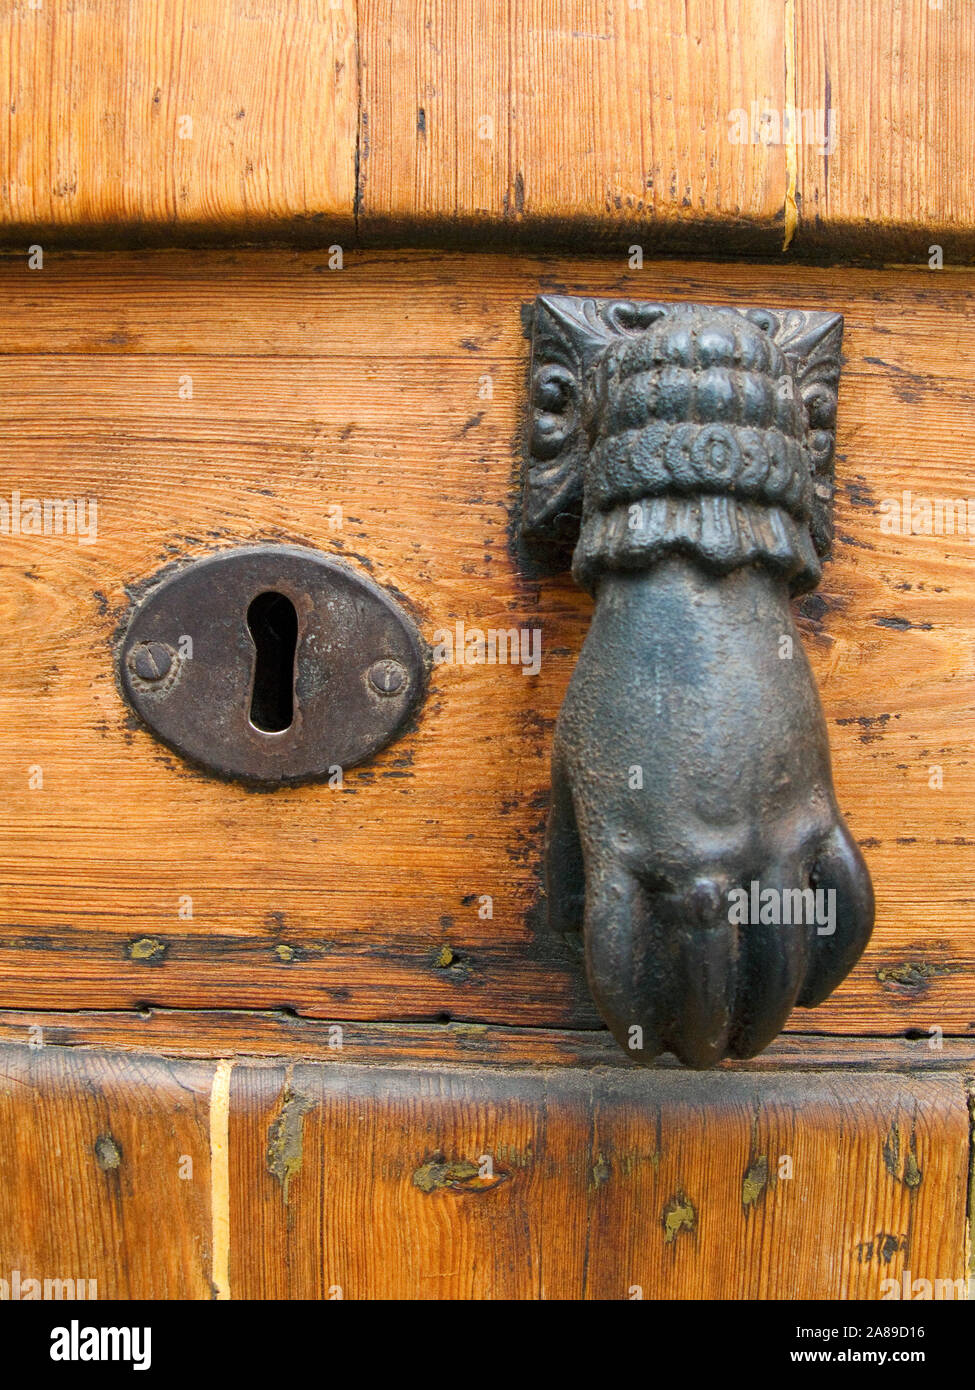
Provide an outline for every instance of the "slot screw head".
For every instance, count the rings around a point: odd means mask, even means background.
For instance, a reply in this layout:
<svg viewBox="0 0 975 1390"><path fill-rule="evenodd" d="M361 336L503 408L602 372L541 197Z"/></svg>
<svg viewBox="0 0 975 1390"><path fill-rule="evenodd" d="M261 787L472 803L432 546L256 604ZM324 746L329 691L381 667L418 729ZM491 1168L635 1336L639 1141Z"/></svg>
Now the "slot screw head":
<svg viewBox="0 0 975 1390"><path fill-rule="evenodd" d="M139 680L149 683L155 683L165 678L171 670L174 654L171 648L162 643L154 641L140 644L132 649L128 658L129 669Z"/></svg>
<svg viewBox="0 0 975 1390"><path fill-rule="evenodd" d="M383 658L373 663L368 672L369 683L378 694L391 696L400 693L406 684L407 676L406 670L399 662L389 658Z"/></svg>

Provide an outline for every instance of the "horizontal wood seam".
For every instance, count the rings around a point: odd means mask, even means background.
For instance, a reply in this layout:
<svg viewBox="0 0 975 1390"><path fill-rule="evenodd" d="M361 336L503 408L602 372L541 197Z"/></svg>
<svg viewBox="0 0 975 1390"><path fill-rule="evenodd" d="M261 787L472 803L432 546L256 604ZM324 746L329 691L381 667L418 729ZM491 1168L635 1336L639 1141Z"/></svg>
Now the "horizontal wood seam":
<svg viewBox="0 0 975 1390"><path fill-rule="evenodd" d="M607 1068L629 1072L631 1068L606 1031L455 1022L447 1024L307 1017L266 1010L192 1009L167 1008L141 1012L126 1010L0 1010L0 1047L20 1045L40 1036L44 1045L68 1050L137 1052L193 1060L268 1060L284 1057L300 1060L374 1064L481 1065ZM723 1063L719 1070L753 1072L938 1072L963 1075L970 1083L975 1073L975 1039L943 1032L941 1049L932 1050L929 1039L894 1035L785 1032L757 1059ZM332 1050L328 1038L336 1027L352 1038L353 1047ZM655 1073L685 1071L668 1057L653 1067ZM194 1024L203 1031L216 1024L216 1032L194 1037ZM804 1057L798 1049L805 1046L816 1054Z"/></svg>

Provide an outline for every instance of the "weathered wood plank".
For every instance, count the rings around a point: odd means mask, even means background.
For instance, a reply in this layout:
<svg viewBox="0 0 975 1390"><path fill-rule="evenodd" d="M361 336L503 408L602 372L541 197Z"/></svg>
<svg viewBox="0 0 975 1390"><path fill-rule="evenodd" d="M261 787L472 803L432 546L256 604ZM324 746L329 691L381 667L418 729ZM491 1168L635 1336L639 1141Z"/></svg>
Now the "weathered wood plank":
<svg viewBox="0 0 975 1390"><path fill-rule="evenodd" d="M488 1L369 0L359 8L362 70L359 231L364 240L408 237L444 243L459 237L591 245L593 240L631 238L651 248L722 244L725 248L779 250L784 239L785 146L731 141L729 113L755 102L781 109L785 101L784 6L762 0L651 0L636 5L594 0Z"/></svg>
<svg viewBox="0 0 975 1390"><path fill-rule="evenodd" d="M97 545L56 537L4 537L0 607L0 757L2 761L0 1003L7 1007L291 1008L327 1019L457 1019L552 1027L597 1024L578 963L540 927L538 880L552 722L587 627L589 606L565 576L538 578L512 549L527 350L519 312L540 288L836 308L848 316L838 438L838 546L821 588L798 611L830 725L838 795L872 868L880 904L875 938L856 973L822 1009L793 1016L803 1032L973 1031L972 634L975 593L970 534L893 534L883 529L885 500L975 498L971 360L975 360L975 279L969 275L661 264L636 275L608 262L367 253L331 274L315 254L51 258L40 274L4 262L0 410L5 420L0 495L96 495L100 509ZM311 787L258 796L191 770L130 722L114 688L110 641L127 608L126 588L177 555L272 536L341 553L405 595L428 639L444 623L540 627L542 668L439 666L416 729L335 791ZM477 915L483 893L495 899L490 921ZM330 530L329 505L342 507L342 530ZM189 374L194 397L179 399L180 377Z"/></svg>
<svg viewBox="0 0 975 1390"><path fill-rule="evenodd" d="M353 233L357 100L354 0L168 0L148 6L136 0L83 0L69 5L9 3L0 10L0 90L6 135L0 157L0 236L8 245L64 238L94 242L163 242L224 236L313 235L324 242Z"/></svg>
<svg viewBox="0 0 975 1390"><path fill-rule="evenodd" d="M211 1297L211 1190L209 1120L212 1065L143 1055L78 1052L43 1045L43 1036L35 1032L26 1046L0 1046L0 1276L2 1297L18 1297L11 1288L17 1270L22 1297L58 1297L43 1291L45 1280L74 1280L74 1295L89 1299L206 1299ZM23 1281L40 1280L36 1294ZM67 1284L60 1296L71 1297Z"/></svg>
<svg viewBox="0 0 975 1390"><path fill-rule="evenodd" d="M312 244L510 242L591 249L595 244L681 250L898 258L924 265L936 243L950 263L975 257L975 199L965 173L975 161L973 12L959 0L847 5L840 0L441 0L308 0L168 0L151 8L128 0L88 0L65 7L16 1L0 12L0 99L9 134L0 150L0 244L158 244L269 238Z"/></svg>
<svg viewBox="0 0 975 1390"><path fill-rule="evenodd" d="M0 1041L24 1044L32 1039L51 1047L148 1052L162 1056L217 1059L233 1057L313 1061L341 1067L347 1063L418 1063L438 1066L593 1067L630 1071L633 1065L606 1030L518 1028L473 1023L407 1024L307 1019L283 1012L151 1009L140 1012L81 1010L74 1011L0 1010ZM719 1070L755 1072L872 1072L968 1071L975 1062L975 1040L938 1037L936 1033L916 1039L784 1033L757 1057L746 1062L725 1060ZM655 1061L654 1070L680 1069L678 1061L668 1053Z"/></svg>
<svg viewBox="0 0 975 1390"><path fill-rule="evenodd" d="M370 1066L335 1057L328 1065L238 1057L215 1065L134 1053L60 1048L39 1037L33 1046L0 1045L0 1124L17 1142L0 1149L0 1277L25 1297L30 1279L85 1280L89 1298L364 1298L435 1299L878 1298L885 1279L964 1280L969 1107L960 1075L850 1071L837 1063L825 1074L739 1069L710 1075L550 1065L550 1050L524 1044L520 1064L499 1069L474 1058L446 1067L416 1060L410 1030L401 1031L399 1051Z"/></svg>
<svg viewBox="0 0 975 1390"><path fill-rule="evenodd" d="M970 175L975 159L975 7L955 0L900 0L896 3L849 4L842 0L795 0L797 104L803 115L803 128L796 141L799 207L798 247L853 256L877 255L925 266L938 245L946 262L971 261L975 253L975 192Z"/></svg>
<svg viewBox="0 0 975 1390"><path fill-rule="evenodd" d="M252 1298L537 1299L878 1298L887 1279L964 1280L969 1113L961 1079L944 1077L636 1074L555 1072L297 1066L234 1069L231 1087L232 1216L231 1285L234 1296Z"/></svg>

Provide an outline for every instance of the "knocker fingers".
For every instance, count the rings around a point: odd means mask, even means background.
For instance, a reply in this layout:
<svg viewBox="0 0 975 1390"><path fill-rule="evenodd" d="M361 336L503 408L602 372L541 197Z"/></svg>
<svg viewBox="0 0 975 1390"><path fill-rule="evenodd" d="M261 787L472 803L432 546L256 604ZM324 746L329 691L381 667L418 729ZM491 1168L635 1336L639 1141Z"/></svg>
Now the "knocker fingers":
<svg viewBox="0 0 975 1390"><path fill-rule="evenodd" d="M745 919L739 926L738 983L735 1016L728 1049L731 1056L750 1058L767 1046L781 1030L796 1003L813 948L812 941L816 929L814 903L806 896L807 876L798 855L769 864L756 881L738 886L735 902L729 894L729 912L734 920ZM736 901L745 911L735 912Z"/></svg>
<svg viewBox="0 0 975 1390"><path fill-rule="evenodd" d="M588 977L596 1002L616 1038L635 1061L647 1063L664 1051L672 1051L688 1065L704 1068L715 1064L726 1052L733 1023L739 937L724 908L724 882L718 878L700 877L686 896L654 873L639 875L619 862L608 859L589 867L586 890L585 930Z"/></svg>
<svg viewBox="0 0 975 1390"><path fill-rule="evenodd" d="M837 814L836 822L824 838L810 870L810 884L826 905L827 931L818 931L808 971L797 1002L804 1007L816 1007L843 980L861 955L870 936L874 920L874 895L869 873L860 851L842 818Z"/></svg>
<svg viewBox="0 0 975 1390"><path fill-rule="evenodd" d="M595 1002L617 1041L637 1061L649 1062L669 1045L668 1009L669 971L661 949L665 942L661 919L655 913L652 897L628 867L610 858L588 866L585 891L585 933L587 973Z"/></svg>
<svg viewBox="0 0 975 1390"><path fill-rule="evenodd" d="M815 839L810 852L798 846L768 862L759 873L698 872L690 883L676 884L648 868L643 873L609 855L587 866L585 928L587 971L596 1002L616 1038L636 1062L650 1063L660 1052L671 1051L685 1064L699 1068L711 1066L726 1056L746 1058L756 1055L780 1032L794 1006L818 1004L846 975L866 944L873 922L872 889L860 853L841 820Z"/></svg>

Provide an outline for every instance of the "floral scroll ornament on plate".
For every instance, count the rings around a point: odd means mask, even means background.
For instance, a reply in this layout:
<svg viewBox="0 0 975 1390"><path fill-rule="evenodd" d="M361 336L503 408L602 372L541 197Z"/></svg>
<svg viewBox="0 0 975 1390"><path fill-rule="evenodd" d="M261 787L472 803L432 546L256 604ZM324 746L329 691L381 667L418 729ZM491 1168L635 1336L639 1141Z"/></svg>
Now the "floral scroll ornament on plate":
<svg viewBox="0 0 975 1390"><path fill-rule="evenodd" d="M614 1036L634 1060L646 1063L665 1050L696 1068L757 1053L778 1034L794 1005L816 1006L842 981L861 954L873 925L870 875L835 802L825 721L788 600L817 585L830 546L834 434L843 318L833 313L549 297L536 301L533 342L531 439L521 528L528 543L556 554L572 546L572 575L595 599L594 616L556 725L545 882L551 926L584 945L589 987Z"/></svg>

